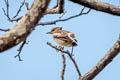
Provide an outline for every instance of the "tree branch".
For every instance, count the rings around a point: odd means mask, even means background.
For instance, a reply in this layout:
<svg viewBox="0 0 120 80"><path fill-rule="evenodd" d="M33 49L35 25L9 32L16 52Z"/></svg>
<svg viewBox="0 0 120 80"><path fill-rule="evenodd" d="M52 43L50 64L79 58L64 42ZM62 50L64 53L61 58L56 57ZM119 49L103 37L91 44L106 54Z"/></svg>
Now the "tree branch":
<svg viewBox="0 0 120 80"><path fill-rule="evenodd" d="M9 14L9 1L8 0L4 0L4 1L6 5L6 7L7 13L3 7L2 9L3 11L5 16L9 19L8 20L10 19Z"/></svg>
<svg viewBox="0 0 120 80"><path fill-rule="evenodd" d="M45 12L45 14L54 14L63 13L64 11L64 0L58 0L57 3L56 7L51 8L47 8Z"/></svg>
<svg viewBox="0 0 120 80"><path fill-rule="evenodd" d="M25 0L21 3L21 4L16 14L12 19L16 18L20 12L22 7L24 6L25 2Z"/></svg>
<svg viewBox="0 0 120 80"><path fill-rule="evenodd" d="M15 58L18 57L19 61L24 61L22 60L20 55L23 48L25 44L29 44L25 41L27 40L26 38L20 46L18 50L17 49L18 53L15 57L14 55Z"/></svg>
<svg viewBox="0 0 120 80"><path fill-rule="evenodd" d="M62 53L63 53L67 54L72 61L78 74L80 80L81 77L81 74L78 66L75 60L71 54L70 55L69 51L65 51L56 47L57 46L53 46L51 43L47 42L48 45L53 48L61 52Z"/></svg>
<svg viewBox="0 0 120 80"><path fill-rule="evenodd" d="M61 53L62 58L63 62L63 64L62 71L60 76L62 80L64 80L64 76L66 67L66 60L64 54L65 53Z"/></svg>
<svg viewBox="0 0 120 80"><path fill-rule="evenodd" d="M56 22L61 22L69 20L77 17L80 16L88 14L91 10L90 8L87 12L83 12L85 8L85 6L80 12L80 13L69 17L64 19L61 19L61 18L57 20L45 22L41 22L37 24L40 25L44 25L42 26L46 25L50 25L58 23Z"/></svg>
<svg viewBox="0 0 120 80"><path fill-rule="evenodd" d="M13 47L14 46L18 44L24 40L27 38L25 37L29 37L28 36L33 30L36 26L39 20L43 17L44 13L44 12L46 9L50 1L51 0L34 0L34 1L31 8L27 12L22 18L22 19L19 20L18 24L17 24L12 28L14 29L12 29L6 33L4 35L0 36L0 52L2 52L8 49Z"/></svg>
<svg viewBox="0 0 120 80"><path fill-rule="evenodd" d="M0 27L0 31L2 31L6 32L10 30L11 29L1 29Z"/></svg>
<svg viewBox="0 0 120 80"><path fill-rule="evenodd" d="M21 19L23 17L16 18L19 14L21 10L21 9L24 5L25 4L25 0L22 2L15 16L12 17L14 18L10 18L9 13L9 1L7 0L8 1L4 0L4 1L6 5L6 9L7 7L6 12L4 8L2 8L3 11L5 16L7 17L10 22L17 21Z"/></svg>
<svg viewBox="0 0 120 80"><path fill-rule="evenodd" d="M120 51L120 35L117 41L113 46L101 60L88 72L82 77L81 78L80 80L91 80L101 72L110 62L112 62L113 59L117 56Z"/></svg>
<svg viewBox="0 0 120 80"><path fill-rule="evenodd" d="M79 4L87 7L95 10L108 13L114 15L120 16L120 8L117 6L116 6L106 3L101 2L97 0L68 0L74 2L74 3L78 3Z"/></svg>

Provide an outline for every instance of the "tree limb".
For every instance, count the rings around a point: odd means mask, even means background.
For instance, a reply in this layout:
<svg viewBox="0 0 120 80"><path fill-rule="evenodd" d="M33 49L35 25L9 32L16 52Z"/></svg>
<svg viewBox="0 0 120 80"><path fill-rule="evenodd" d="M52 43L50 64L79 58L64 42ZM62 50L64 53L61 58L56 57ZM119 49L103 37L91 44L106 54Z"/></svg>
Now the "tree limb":
<svg viewBox="0 0 120 80"><path fill-rule="evenodd" d="M101 72L110 62L112 62L113 59L117 56L120 51L120 35L117 41L113 46L101 60L88 72L82 77L81 78L80 80L91 80Z"/></svg>
<svg viewBox="0 0 120 80"><path fill-rule="evenodd" d="M1 29L0 27L0 31L2 31L6 32L10 30L11 29Z"/></svg>
<svg viewBox="0 0 120 80"><path fill-rule="evenodd" d="M64 11L64 0L58 0L57 2L57 6L52 8L47 8L45 12L45 14L54 14L63 13Z"/></svg>
<svg viewBox="0 0 120 80"><path fill-rule="evenodd" d="M20 12L22 7L24 6L25 2L25 0L21 3L21 4L16 14L13 18L13 19L17 17Z"/></svg>
<svg viewBox="0 0 120 80"><path fill-rule="evenodd" d="M21 10L21 9L24 5L25 4L25 0L22 2L18 10L17 11L16 15L13 16L13 18L10 18L9 13L9 0L5 1L7 0L4 0L4 1L6 5L6 12L4 8L2 8L3 11L5 16L7 17L10 22L17 21L21 19L23 17L20 17L16 19L16 18L19 14Z"/></svg>
<svg viewBox="0 0 120 80"><path fill-rule="evenodd" d="M6 12L4 8L1 9L3 10L4 14L8 19L9 20L10 19L9 14L9 1L8 0L4 0L6 6L6 10L7 10Z"/></svg>
<svg viewBox="0 0 120 80"><path fill-rule="evenodd" d="M42 17L44 15L44 11L45 11L50 1L51 0L34 0L34 1L31 8L27 12L22 18L22 19L19 20L18 24L17 24L12 28L14 29L12 29L4 34L5 35L0 36L0 52L2 52L8 49L13 47L14 46L18 44L24 40L26 39L26 38L32 31L36 26L38 22Z"/></svg>
<svg viewBox="0 0 120 80"><path fill-rule="evenodd" d="M114 15L120 16L120 8L117 6L116 6L106 3L101 2L97 0L68 0L74 2L74 3L78 3L79 4L87 7L95 10L108 13Z"/></svg>
<svg viewBox="0 0 120 80"><path fill-rule="evenodd" d="M61 52L62 53L63 53L67 54L72 61L78 74L80 80L81 77L81 74L78 66L75 60L71 54L70 55L69 51L65 51L56 47L55 45L54 47L51 43L47 42L47 46L48 45L53 48Z"/></svg>
<svg viewBox="0 0 120 80"><path fill-rule="evenodd" d="M63 64L62 71L60 76L62 80L64 80L64 76L66 67L66 61L64 53L61 53L62 58L63 62Z"/></svg>
<svg viewBox="0 0 120 80"><path fill-rule="evenodd" d="M77 17L80 16L88 14L91 10L90 8L87 12L83 12L85 8L85 6L80 12L80 13L69 17L64 19L59 18L58 20L50 21L46 22L42 22L38 23L38 25L42 25L42 26L46 25L50 25L55 24L58 22L66 21Z"/></svg>
<svg viewBox="0 0 120 80"><path fill-rule="evenodd" d="M20 46L18 50L17 49L18 53L15 57L14 55L15 58L18 57L19 61L24 61L22 60L20 55L23 48L26 43L27 45L26 38Z"/></svg>

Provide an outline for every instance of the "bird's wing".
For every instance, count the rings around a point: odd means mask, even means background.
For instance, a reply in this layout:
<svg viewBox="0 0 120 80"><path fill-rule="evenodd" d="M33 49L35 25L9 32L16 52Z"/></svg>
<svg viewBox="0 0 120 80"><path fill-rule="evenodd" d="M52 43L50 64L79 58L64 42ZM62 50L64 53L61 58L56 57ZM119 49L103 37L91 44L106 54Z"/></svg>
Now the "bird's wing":
<svg viewBox="0 0 120 80"><path fill-rule="evenodd" d="M75 40L75 35L71 32L64 30L59 30L57 34L58 34L60 35L55 35L58 37L63 40L67 39L68 40L75 42L77 42L76 38Z"/></svg>
<svg viewBox="0 0 120 80"><path fill-rule="evenodd" d="M62 32L64 33L62 34L67 34L69 36L73 38L75 38L75 36L72 32L64 30L59 30Z"/></svg>
<svg viewBox="0 0 120 80"><path fill-rule="evenodd" d="M57 35L53 37L56 38L66 42L71 41L71 39L66 35Z"/></svg>

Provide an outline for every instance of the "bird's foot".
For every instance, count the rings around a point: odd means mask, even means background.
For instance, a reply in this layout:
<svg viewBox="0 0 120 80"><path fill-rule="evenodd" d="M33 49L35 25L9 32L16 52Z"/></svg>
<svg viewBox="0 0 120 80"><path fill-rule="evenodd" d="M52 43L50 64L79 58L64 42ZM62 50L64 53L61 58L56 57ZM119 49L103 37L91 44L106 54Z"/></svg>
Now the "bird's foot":
<svg viewBox="0 0 120 80"><path fill-rule="evenodd" d="M64 47L60 46L57 47L59 48L57 49L64 50Z"/></svg>
<svg viewBox="0 0 120 80"><path fill-rule="evenodd" d="M60 46L57 47L58 46L56 46L59 50L56 50L56 52L60 52L58 51L60 50L64 50L64 47Z"/></svg>

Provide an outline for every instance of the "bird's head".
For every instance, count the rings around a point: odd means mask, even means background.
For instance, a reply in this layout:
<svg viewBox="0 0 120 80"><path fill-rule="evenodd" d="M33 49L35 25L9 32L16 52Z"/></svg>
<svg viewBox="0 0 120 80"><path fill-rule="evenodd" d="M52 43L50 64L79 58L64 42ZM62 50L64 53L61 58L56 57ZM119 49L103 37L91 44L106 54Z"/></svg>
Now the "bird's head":
<svg viewBox="0 0 120 80"><path fill-rule="evenodd" d="M62 30L62 27L55 27L49 32L46 33L48 34L52 34L56 33L60 30Z"/></svg>

